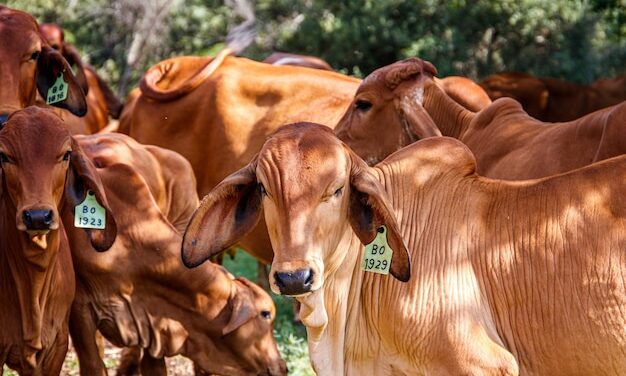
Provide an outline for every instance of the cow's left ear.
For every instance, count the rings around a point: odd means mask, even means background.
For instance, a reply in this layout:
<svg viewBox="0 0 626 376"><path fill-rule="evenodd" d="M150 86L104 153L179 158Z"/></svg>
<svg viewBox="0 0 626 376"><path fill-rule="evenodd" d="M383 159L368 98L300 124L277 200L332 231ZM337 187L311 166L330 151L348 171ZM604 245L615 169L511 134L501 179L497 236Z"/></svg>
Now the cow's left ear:
<svg viewBox="0 0 626 376"><path fill-rule="evenodd" d="M254 297L249 287L243 284L244 288L237 288L237 281L233 281L233 285L229 305L231 308L231 312L229 320L222 330L222 335L226 335L232 332L253 318L258 314L254 304Z"/></svg>
<svg viewBox="0 0 626 376"><path fill-rule="evenodd" d="M70 170L67 177L65 191L66 197L70 205L70 209L74 214L74 208L84 201L89 190L94 192L97 202L105 209L106 223L104 229L84 229L88 236L94 249L99 252L108 250L113 244L117 235L116 223L106 198L101 180L92 162L85 156L77 142L72 137L72 153L70 159Z"/></svg>
<svg viewBox="0 0 626 376"><path fill-rule="evenodd" d="M78 84L82 89L85 96L88 94L89 88L86 76L84 72L85 68L79 53L73 45L63 42L63 57L66 59L70 66L76 66L75 75L76 80Z"/></svg>
<svg viewBox="0 0 626 376"><path fill-rule="evenodd" d="M402 120L408 125L409 130L417 140L431 137L442 136L441 131L440 130L423 106L423 99L425 88L424 89L425 80L431 80L432 77L422 75L419 79L421 82L416 85L417 87L413 93L405 96L398 100L397 106L399 107L399 112L403 118Z"/></svg>
<svg viewBox="0 0 626 376"><path fill-rule="evenodd" d="M406 283L410 277L410 261L408 252L400 233L398 225L383 188L364 161L350 151L352 162L350 185L349 219L351 226L360 240L365 245L371 243L375 238L380 227L385 224L387 231L387 240L393 251L390 269L391 274L397 279Z"/></svg>
<svg viewBox="0 0 626 376"><path fill-rule="evenodd" d="M48 91L55 83L61 74L65 82L68 86L68 91L67 98L61 101L51 104L54 106L66 109L75 115L80 117L85 115L87 111L87 107L85 95L73 73L68 63L59 52L48 46L43 46L37 62L37 88L44 101L48 96Z"/></svg>

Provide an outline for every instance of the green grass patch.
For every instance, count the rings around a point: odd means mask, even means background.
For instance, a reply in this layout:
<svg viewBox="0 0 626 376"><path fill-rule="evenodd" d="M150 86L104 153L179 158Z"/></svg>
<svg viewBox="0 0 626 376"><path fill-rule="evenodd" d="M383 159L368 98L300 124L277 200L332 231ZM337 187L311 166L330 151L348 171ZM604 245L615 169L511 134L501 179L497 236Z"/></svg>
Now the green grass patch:
<svg viewBox="0 0 626 376"><path fill-rule="evenodd" d="M306 331L302 325L297 325L293 323L293 300L294 299L270 293L276 305L277 311L277 316L274 325L275 326L274 335L278 345L279 350L283 358L287 363L290 375L312 376L314 373L311 367L306 339ZM243 276L256 283L258 269L256 260L244 251L238 250L234 259L227 256L225 258L223 264L230 272L236 276Z"/></svg>

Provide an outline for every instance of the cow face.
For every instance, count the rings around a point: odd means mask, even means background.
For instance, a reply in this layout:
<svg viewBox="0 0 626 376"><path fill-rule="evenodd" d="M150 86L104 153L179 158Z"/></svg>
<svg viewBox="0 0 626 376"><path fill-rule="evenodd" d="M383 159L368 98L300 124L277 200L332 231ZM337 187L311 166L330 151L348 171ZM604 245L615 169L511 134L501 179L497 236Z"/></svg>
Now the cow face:
<svg viewBox="0 0 626 376"><path fill-rule="evenodd" d="M362 82L351 105L342 118L335 129L337 136L370 165L377 163L387 156L403 147L420 139L442 135L439 130L423 107L424 86L426 81L431 80L436 71L431 63L415 58L411 58L376 70Z"/></svg>
<svg viewBox="0 0 626 376"><path fill-rule="evenodd" d="M66 109L78 116L83 116L86 112L86 104L84 95L77 83L69 65L59 52L50 47L41 36L35 19L27 13L0 6L0 122L4 122L10 113L19 109L35 104L37 89L43 98L47 97L48 90L53 86L59 76L63 76L64 81L69 85L68 94L66 99L52 105Z"/></svg>
<svg viewBox="0 0 626 376"><path fill-rule="evenodd" d="M65 198L69 198L69 205L80 203L88 190L94 191L99 202L109 211L103 191L94 167L86 160L78 146L70 136L61 119L50 111L36 107L29 107L12 114L0 132L0 159L2 171L3 188L0 193L11 201L16 210L16 221L17 229L26 233L35 244L45 248L47 234L59 228L60 218L59 211ZM96 249L108 249L115 238L116 231L114 219L107 213L107 230L87 230Z"/></svg>
<svg viewBox="0 0 626 376"><path fill-rule="evenodd" d="M191 335L189 339L189 347L187 353L194 354L193 360L206 372L213 374L236 375L286 375L286 365L280 356L273 335L273 324L275 316L275 306L269 295L258 286L243 278L238 278L231 283L232 289L225 313L226 324L222 327L219 340L215 340L208 337ZM220 363L214 360L220 358Z"/></svg>
<svg viewBox="0 0 626 376"><path fill-rule="evenodd" d="M285 126L268 140L255 160L245 168L227 178L206 196L188 226L183 243L183 260L187 266L195 266L207 258L233 244L247 233L259 220L261 203L275 255L270 274L270 284L273 292L294 296L303 296L319 289L324 283L325 276L338 270L347 256L338 245L348 250L352 238L350 226L364 245L375 239L377 229L384 224L388 229L388 239L394 251L390 272L399 280L406 281L409 277L408 254L399 234L398 227L382 188L367 165L339 141L327 127L308 123Z"/></svg>

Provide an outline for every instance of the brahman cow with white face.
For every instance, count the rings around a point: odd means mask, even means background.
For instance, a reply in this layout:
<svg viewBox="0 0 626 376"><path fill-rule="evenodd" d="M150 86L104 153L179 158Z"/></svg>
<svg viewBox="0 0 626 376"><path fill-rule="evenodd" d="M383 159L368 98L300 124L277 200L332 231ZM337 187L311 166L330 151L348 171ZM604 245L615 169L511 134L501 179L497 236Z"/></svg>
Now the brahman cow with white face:
<svg viewBox="0 0 626 376"><path fill-rule="evenodd" d="M245 236L264 213L275 255L271 271L271 286L275 292L294 296L302 303L301 318L307 328L310 354L316 372L322 375L419 375L427 374L522 375L621 374L626 373L626 256L626 202L623 182L626 177L626 157L618 157L570 173L539 180L515 183L482 178L476 174L476 162L467 148L455 139L440 137L425 139L397 152L372 169L322 125L304 123L278 129L248 166L229 176L207 195L188 226L183 242L182 257L187 266L194 266Z"/></svg>

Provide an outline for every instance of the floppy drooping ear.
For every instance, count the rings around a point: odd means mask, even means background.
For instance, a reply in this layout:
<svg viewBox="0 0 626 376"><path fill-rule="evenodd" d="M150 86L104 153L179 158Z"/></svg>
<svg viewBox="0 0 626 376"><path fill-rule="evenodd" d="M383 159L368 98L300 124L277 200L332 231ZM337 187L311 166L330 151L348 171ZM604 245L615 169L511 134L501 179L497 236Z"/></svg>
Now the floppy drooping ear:
<svg viewBox="0 0 626 376"><path fill-rule="evenodd" d="M408 252L400 234L398 225L383 188L365 163L354 152L349 151L353 163L351 171L350 186L351 184L350 196L349 219L351 226L360 240L365 245L371 243L375 238L380 226L385 225L387 229L387 240L393 251L390 269L391 274L397 279L406 283L410 277L410 261Z"/></svg>
<svg viewBox="0 0 626 376"><path fill-rule="evenodd" d="M88 94L89 88L87 79L84 71L85 67L79 54L76 48L72 45L64 42L63 45L63 57L66 59L70 66L75 66L76 68L74 71L76 81L83 91L85 96Z"/></svg>
<svg viewBox="0 0 626 376"><path fill-rule="evenodd" d="M226 178L204 197L188 224L184 235L182 247L182 261L188 268L196 267L206 260L234 245L254 228L260 219L262 198L256 178L256 172L257 156L250 164Z"/></svg>
<svg viewBox="0 0 626 376"><path fill-rule="evenodd" d="M95 193L95 196L99 204L105 209L106 217L106 224L104 229L84 229L86 232L95 250L100 252L108 250L113 244L117 235L117 229L115 220L112 214L106 198L101 180L95 168L90 160L85 156L77 142L72 137L72 154L70 158L70 168L66 182L65 193L73 216L75 206L83 202L89 190Z"/></svg>
<svg viewBox="0 0 626 376"><path fill-rule="evenodd" d="M424 108L421 103L409 99L406 97L401 100L399 104L402 120L411 134L416 139L412 140L415 141L430 137L442 136L441 132L426 110Z"/></svg>
<svg viewBox="0 0 626 376"><path fill-rule="evenodd" d="M259 314L254 304L254 296L245 282L244 284L241 278L234 281L228 306L231 308L231 312L229 320L222 330L222 335L226 335L232 332ZM244 288L237 288L237 282L242 282Z"/></svg>
<svg viewBox="0 0 626 376"><path fill-rule="evenodd" d="M86 115L87 107L85 96L72 71L68 63L59 52L48 46L43 46L37 62L37 88L44 101L47 97L48 91L54 84L59 76L63 75L64 81L69 85L67 98L64 100L51 105L66 109L78 117Z"/></svg>

